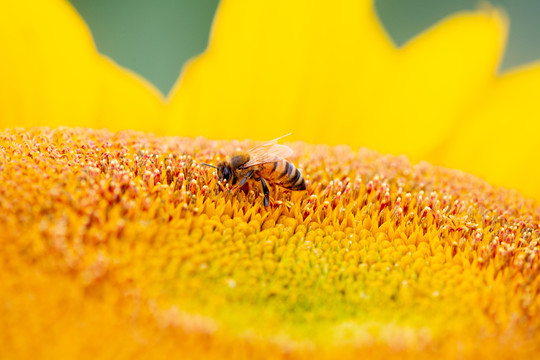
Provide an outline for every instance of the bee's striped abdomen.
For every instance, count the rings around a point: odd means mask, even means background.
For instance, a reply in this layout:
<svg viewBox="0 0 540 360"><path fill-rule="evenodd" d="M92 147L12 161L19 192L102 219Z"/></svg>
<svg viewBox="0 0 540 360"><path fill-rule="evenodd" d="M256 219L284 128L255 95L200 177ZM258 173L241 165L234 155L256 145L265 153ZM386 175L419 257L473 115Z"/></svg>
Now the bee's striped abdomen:
<svg viewBox="0 0 540 360"><path fill-rule="evenodd" d="M296 191L306 190L305 181L300 171L291 163L285 160L280 159L272 163L265 164L263 171L261 171L261 176L274 183L284 188Z"/></svg>
<svg viewBox="0 0 540 360"><path fill-rule="evenodd" d="M292 187L288 187L285 183L283 187L287 187L292 190L299 191L306 190L306 186L305 181L301 173L295 166L290 163L289 162L291 169L289 177L288 182L291 186Z"/></svg>

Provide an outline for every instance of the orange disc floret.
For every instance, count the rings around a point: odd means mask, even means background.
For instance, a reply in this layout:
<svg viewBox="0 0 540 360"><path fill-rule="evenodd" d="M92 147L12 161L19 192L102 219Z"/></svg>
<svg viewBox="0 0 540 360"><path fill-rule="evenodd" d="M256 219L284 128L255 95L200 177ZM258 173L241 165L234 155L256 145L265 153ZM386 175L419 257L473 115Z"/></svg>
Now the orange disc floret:
<svg viewBox="0 0 540 360"><path fill-rule="evenodd" d="M270 206L265 209L259 183L252 183L239 192L218 181L213 169L200 164L215 163L226 154L255 145L251 142L222 142L150 135L131 131L112 133L104 130L35 128L6 130L0 134L0 272L0 358L52 357L91 358L110 356L117 358L225 357L268 358L401 357L498 358L540 355L540 302L540 209L537 203L509 190L494 187L482 180L466 174L422 163L413 165L405 157L385 156L365 149L355 152L347 147L312 146L301 143L289 144L296 152L290 160L304 172L308 190L294 193L272 188Z"/></svg>

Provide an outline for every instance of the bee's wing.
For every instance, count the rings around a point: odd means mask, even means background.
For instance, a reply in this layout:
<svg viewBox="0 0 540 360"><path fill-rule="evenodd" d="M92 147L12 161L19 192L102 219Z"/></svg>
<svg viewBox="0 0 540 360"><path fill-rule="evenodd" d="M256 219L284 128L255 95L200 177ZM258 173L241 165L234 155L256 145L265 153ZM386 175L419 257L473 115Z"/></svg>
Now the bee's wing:
<svg viewBox="0 0 540 360"><path fill-rule="evenodd" d="M277 160L276 157L281 158L285 158L289 156L293 153L292 149L284 145L277 144L277 140L292 134L291 133L287 134L249 149L247 152L250 156L250 160L245 164L241 167L245 168L253 166L264 163L272 162Z"/></svg>
<svg viewBox="0 0 540 360"><path fill-rule="evenodd" d="M277 138L264 143L257 146L247 151L248 152L252 152L257 150L255 149L261 148L268 147L268 146L277 144L277 140L278 140L284 137L291 135L291 133L288 133L288 134L281 136Z"/></svg>
<svg viewBox="0 0 540 360"><path fill-rule="evenodd" d="M250 156L250 160L241 167L246 168L251 167L260 164L273 162L277 161L281 159L285 159L293 154L293 150L289 147L285 145L277 144L273 143L265 143L247 151Z"/></svg>

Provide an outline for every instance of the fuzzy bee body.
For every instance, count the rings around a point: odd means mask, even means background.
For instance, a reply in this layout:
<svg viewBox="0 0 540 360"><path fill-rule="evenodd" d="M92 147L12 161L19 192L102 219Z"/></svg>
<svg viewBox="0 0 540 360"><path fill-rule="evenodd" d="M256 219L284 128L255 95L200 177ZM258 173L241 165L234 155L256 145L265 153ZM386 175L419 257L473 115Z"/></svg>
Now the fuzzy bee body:
<svg viewBox="0 0 540 360"><path fill-rule="evenodd" d="M293 191L299 191L306 190L306 186L305 181L300 171L290 162L284 159L293 153L292 149L284 145L277 144L278 138L255 147L245 152L237 154L228 161L222 161L217 166L218 178L221 182L226 181L230 183L234 186L240 187L249 179L260 181L265 195L264 202L265 208L269 204L269 193L267 182L284 188ZM213 165L205 164L206 165L214 167Z"/></svg>

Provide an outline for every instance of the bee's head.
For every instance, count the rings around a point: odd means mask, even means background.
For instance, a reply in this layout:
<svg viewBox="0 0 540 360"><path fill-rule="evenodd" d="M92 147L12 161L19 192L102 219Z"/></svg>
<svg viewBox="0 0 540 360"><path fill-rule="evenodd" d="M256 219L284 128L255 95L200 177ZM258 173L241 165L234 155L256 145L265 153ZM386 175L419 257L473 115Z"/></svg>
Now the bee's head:
<svg viewBox="0 0 540 360"><path fill-rule="evenodd" d="M218 162L217 168L218 176L218 180L221 182L225 181L230 182L232 178L233 174L232 169L229 163L224 161L219 163Z"/></svg>
<svg viewBox="0 0 540 360"><path fill-rule="evenodd" d="M203 165L211 167L217 169L218 179L221 182L228 181L226 182L231 183L231 179L233 178L233 173L232 168L229 162L225 161L222 161L216 166L210 164L204 163L200 163Z"/></svg>

